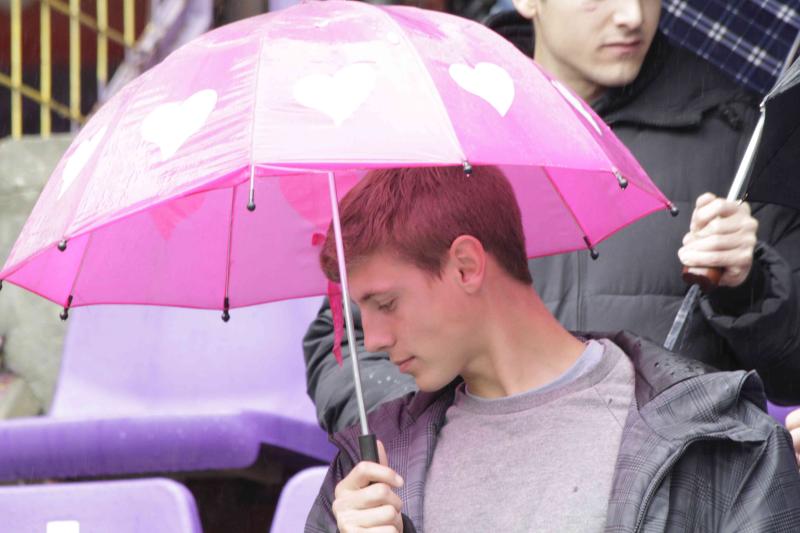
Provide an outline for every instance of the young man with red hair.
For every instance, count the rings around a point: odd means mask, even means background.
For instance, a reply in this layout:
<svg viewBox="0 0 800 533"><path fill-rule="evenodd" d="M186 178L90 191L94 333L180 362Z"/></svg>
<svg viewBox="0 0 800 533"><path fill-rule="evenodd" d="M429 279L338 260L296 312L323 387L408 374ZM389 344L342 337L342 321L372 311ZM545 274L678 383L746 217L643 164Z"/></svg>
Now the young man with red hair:
<svg viewBox="0 0 800 533"><path fill-rule="evenodd" d="M402 372L412 376L420 391L387 403L369 415L371 427L381 442L381 464L359 462L357 427L333 435L339 450L307 521L306 532L402 531L580 531L699 530L796 531L800 526L800 483L788 433L755 405L765 403L761 382L755 372L713 372L702 364L675 355L629 334L575 336L561 327L530 284L519 208L510 184L497 168L481 167L467 178L460 168L422 168L371 171L342 201L341 219L351 295L360 306L366 349L386 352ZM335 251L330 233L320 257L328 278L338 280Z"/></svg>

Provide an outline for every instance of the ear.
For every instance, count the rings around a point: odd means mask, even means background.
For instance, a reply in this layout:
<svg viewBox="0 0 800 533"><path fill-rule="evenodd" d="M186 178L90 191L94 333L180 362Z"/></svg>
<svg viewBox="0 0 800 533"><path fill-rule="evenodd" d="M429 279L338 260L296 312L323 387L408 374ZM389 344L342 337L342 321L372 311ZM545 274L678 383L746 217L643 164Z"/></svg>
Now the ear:
<svg viewBox="0 0 800 533"><path fill-rule="evenodd" d="M461 235L453 241L449 250L449 259L453 273L456 277L456 282L467 292L471 294L477 292L483 284L486 271L487 255L480 241L474 237L467 235Z"/></svg>
<svg viewBox="0 0 800 533"><path fill-rule="evenodd" d="M538 11L539 0L512 0L514 6L519 14L524 17L528 19L533 19L536 15Z"/></svg>

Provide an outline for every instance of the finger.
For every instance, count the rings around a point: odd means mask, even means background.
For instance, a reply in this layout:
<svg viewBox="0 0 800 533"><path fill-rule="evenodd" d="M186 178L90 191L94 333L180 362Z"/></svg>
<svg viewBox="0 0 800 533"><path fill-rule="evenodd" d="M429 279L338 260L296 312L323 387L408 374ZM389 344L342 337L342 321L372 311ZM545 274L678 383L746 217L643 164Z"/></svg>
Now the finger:
<svg viewBox="0 0 800 533"><path fill-rule="evenodd" d="M755 236L758 228L758 221L749 215L742 213L727 217L716 217L703 227L691 233L698 237L714 235L738 233L747 233Z"/></svg>
<svg viewBox="0 0 800 533"><path fill-rule="evenodd" d="M718 198L716 195L710 192L705 192L698 197L695 203L695 209L702 207L709 204L714 200Z"/></svg>
<svg viewBox="0 0 800 533"><path fill-rule="evenodd" d="M336 491L337 498L340 492L358 490L368 486L372 483L385 483L393 487L398 487L402 486L403 481L401 477L391 469L384 465L367 461L362 461L357 464L345 478L337 484Z"/></svg>
<svg viewBox="0 0 800 533"><path fill-rule="evenodd" d="M678 255L682 264L687 267L715 267L725 269L730 269L737 268L748 269L752 264L752 250L746 250L738 249L726 251L709 251L697 250L687 247L683 247L678 250Z"/></svg>
<svg viewBox="0 0 800 533"><path fill-rule="evenodd" d="M338 530L344 533L356 532L383 533L397 533L402 531L402 519L399 513L394 512L394 508L389 507L366 510L350 511L337 515L337 522ZM386 519L390 514L394 517L388 521Z"/></svg>
<svg viewBox="0 0 800 533"><path fill-rule="evenodd" d="M754 234L747 232L736 232L738 233L721 234L717 234L701 237L689 234L684 239L684 247L691 250L704 251L731 251L741 249L744 251L752 251L755 247L757 240Z"/></svg>
<svg viewBox="0 0 800 533"><path fill-rule="evenodd" d="M792 439L795 452L796 453L800 453L800 429L795 429L790 432Z"/></svg>
<svg viewBox="0 0 800 533"><path fill-rule="evenodd" d="M392 491L391 487L384 483L375 483L350 495L355 495L351 501L352 508L365 509L377 507L384 505L390 505L399 512L402 508L402 501L398 495Z"/></svg>
<svg viewBox="0 0 800 533"><path fill-rule="evenodd" d="M692 229L696 227L700 227L698 217L700 211L708 206L713 202L719 198L711 193L707 192L699 196L695 202L695 206L693 210L690 222Z"/></svg>
<svg viewBox="0 0 800 533"><path fill-rule="evenodd" d="M384 505L379 507L375 507L367 510L360 511L359 525L363 527L394 526L397 520L400 515L400 511L391 505Z"/></svg>
<svg viewBox="0 0 800 533"><path fill-rule="evenodd" d="M796 409L788 414L786 418L786 425L789 430L800 429L800 409Z"/></svg>
<svg viewBox="0 0 800 533"><path fill-rule="evenodd" d="M745 203L739 203L717 198L708 204L696 209L693 213L690 228L693 231L700 231L716 219L721 219L732 218L744 220L750 216L750 212L749 205Z"/></svg>
<svg viewBox="0 0 800 533"><path fill-rule="evenodd" d="M385 484L374 484L366 488L360 490L348 492L336 497L332 505L332 512L339 522L358 525L364 525L364 515L358 513L389 506L398 516L402 509L402 503L399 497Z"/></svg>

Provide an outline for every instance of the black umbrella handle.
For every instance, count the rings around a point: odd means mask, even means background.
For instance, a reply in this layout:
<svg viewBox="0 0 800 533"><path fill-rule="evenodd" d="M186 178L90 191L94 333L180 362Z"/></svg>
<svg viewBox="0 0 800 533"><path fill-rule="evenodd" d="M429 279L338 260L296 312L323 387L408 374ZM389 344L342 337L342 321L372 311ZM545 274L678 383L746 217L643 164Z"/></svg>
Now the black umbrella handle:
<svg viewBox="0 0 800 533"><path fill-rule="evenodd" d="M368 461L376 463L379 463L379 457L376 436L372 433L359 436L359 446L362 461Z"/></svg>

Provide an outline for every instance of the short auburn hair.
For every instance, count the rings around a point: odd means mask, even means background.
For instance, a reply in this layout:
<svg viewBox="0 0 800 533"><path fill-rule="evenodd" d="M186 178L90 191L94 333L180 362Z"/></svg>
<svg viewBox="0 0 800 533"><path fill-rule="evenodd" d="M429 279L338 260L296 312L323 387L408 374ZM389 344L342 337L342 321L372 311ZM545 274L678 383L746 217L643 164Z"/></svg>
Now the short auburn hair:
<svg viewBox="0 0 800 533"><path fill-rule="evenodd" d="M471 175L466 175L462 167L420 167L371 170L340 202L340 218L347 267L356 267L359 261L378 251L391 251L423 270L440 277L446 253L455 239L462 235L474 236L512 277L526 284L531 284L520 211L513 189L507 179L496 166L473 167ZM340 282L332 224L320 254L320 262L327 279Z"/></svg>

